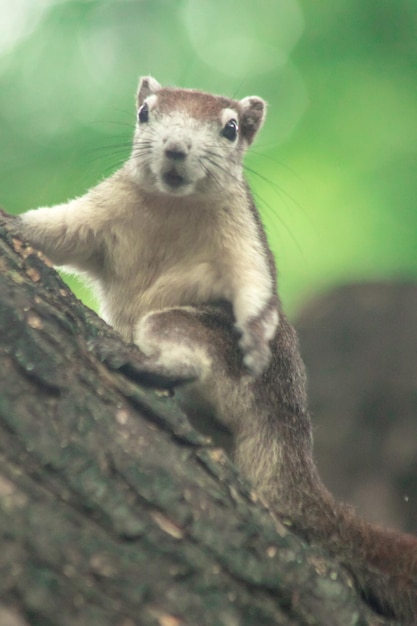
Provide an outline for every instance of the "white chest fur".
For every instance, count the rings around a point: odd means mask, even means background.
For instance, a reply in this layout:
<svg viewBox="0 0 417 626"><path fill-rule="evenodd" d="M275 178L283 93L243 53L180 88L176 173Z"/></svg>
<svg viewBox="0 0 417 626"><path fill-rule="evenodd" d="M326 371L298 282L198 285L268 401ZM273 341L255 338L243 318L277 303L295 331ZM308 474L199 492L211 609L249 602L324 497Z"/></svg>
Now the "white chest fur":
<svg viewBox="0 0 417 626"><path fill-rule="evenodd" d="M98 266L93 280L99 292L103 317L127 339L131 339L133 328L139 317L148 311L176 305L204 302L221 298L230 299L233 267L224 233L227 220L227 209L215 211L199 202L198 207L189 200L181 199L164 204L160 198L156 204L142 195L129 213L115 217L106 229L103 244L103 263Z"/></svg>

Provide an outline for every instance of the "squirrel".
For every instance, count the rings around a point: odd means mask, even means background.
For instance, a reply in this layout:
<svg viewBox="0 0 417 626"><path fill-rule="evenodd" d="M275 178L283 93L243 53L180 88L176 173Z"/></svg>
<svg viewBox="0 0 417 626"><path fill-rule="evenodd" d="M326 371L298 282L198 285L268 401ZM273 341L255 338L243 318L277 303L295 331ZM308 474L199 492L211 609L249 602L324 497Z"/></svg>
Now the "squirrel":
<svg viewBox="0 0 417 626"><path fill-rule="evenodd" d="M276 268L261 221L243 173L243 156L265 119L266 103L255 95L238 101L193 90L163 87L150 76L140 80L137 98L138 116L131 156L120 170L77 199L53 207L32 210L20 216L23 234L57 265L66 266L87 277L99 296L102 317L128 341L139 346L142 372L175 382L175 393L194 425L217 435L237 466L276 516L309 542L322 547L349 571L364 598L377 612L412 624L417 622L417 537L386 530L362 520L350 508L336 501L321 481L313 458L311 420L307 403L306 376L295 332L283 312L276 286Z"/></svg>
<svg viewBox="0 0 417 626"><path fill-rule="evenodd" d="M215 300L225 300L232 303L239 343L247 370L258 376L270 361L269 341L274 335L278 322L275 268L255 206L242 174L242 157L264 120L265 102L256 96L236 101L191 90L162 88L153 77L143 77L140 82L137 97L138 113L132 153L122 168L81 197L53 207L29 211L22 216L25 233L57 266L62 264L86 276L98 295L101 316L128 341L138 342L141 321L145 314L168 306L198 304Z"/></svg>

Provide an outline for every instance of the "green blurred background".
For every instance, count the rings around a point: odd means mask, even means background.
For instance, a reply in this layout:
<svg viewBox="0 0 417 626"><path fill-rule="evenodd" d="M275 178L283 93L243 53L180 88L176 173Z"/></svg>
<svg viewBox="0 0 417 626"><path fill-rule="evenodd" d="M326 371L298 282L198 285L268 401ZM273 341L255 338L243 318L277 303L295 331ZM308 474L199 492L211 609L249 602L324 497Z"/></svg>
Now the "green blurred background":
<svg viewBox="0 0 417 626"><path fill-rule="evenodd" d="M29 208L57 203L79 194L111 172L127 157L135 118L134 95L140 74L151 74L164 84L192 87L236 97L257 94L269 101L269 117L245 164L280 270L280 289L286 307L292 314L308 296L335 284L379 278L417 279L417 212L415 207L417 126L416 51L417 43L417 2L413 0L297 0L77 0L0 0L0 204L8 211L18 213ZM92 303L83 289L77 294Z"/></svg>

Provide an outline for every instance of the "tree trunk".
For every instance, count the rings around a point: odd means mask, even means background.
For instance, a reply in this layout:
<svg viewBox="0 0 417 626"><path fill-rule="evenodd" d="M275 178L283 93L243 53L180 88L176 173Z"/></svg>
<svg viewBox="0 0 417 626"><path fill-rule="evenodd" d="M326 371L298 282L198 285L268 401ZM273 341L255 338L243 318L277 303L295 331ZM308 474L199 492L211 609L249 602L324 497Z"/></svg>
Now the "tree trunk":
<svg viewBox="0 0 417 626"><path fill-rule="evenodd" d="M13 234L14 221L2 216L0 227L0 626L194 626L348 625L389 624L370 613L353 589L348 577L328 557L307 545L274 520L239 477L225 454L192 428L176 404L175 391L152 386L134 370L136 348L127 345L95 315L78 302L44 258ZM97 357L97 344L113 355L108 366Z"/></svg>

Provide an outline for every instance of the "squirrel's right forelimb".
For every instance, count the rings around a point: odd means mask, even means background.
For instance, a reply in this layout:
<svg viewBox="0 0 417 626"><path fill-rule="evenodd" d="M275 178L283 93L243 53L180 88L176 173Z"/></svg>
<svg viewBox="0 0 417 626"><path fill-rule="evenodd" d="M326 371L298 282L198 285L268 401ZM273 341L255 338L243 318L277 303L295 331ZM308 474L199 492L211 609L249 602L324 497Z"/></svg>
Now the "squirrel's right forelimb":
<svg viewBox="0 0 417 626"><path fill-rule="evenodd" d="M83 197L52 207L40 208L28 211L20 217L23 233L30 241L36 247L46 254L54 264L60 266L64 265L76 269L86 268L97 253L99 246L99 231L95 225L98 220L92 219L93 208L87 198Z"/></svg>

